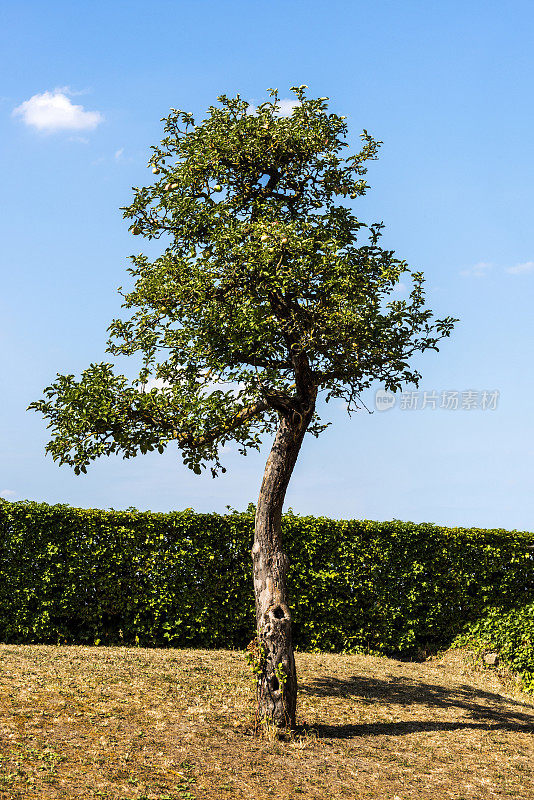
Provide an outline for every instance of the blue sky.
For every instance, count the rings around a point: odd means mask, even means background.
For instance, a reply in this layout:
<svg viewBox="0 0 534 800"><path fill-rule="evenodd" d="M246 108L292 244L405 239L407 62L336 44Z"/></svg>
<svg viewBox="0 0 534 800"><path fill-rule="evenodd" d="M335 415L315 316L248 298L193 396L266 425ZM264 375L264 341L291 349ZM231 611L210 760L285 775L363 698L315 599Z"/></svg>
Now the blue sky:
<svg viewBox="0 0 534 800"><path fill-rule="evenodd" d="M25 409L59 373L79 373L92 361L106 360L107 324L121 313L117 286L125 284L129 254L148 249L130 234L118 208L131 202L132 188L151 180L146 166L150 146L162 138L161 119L171 106L183 108L201 118L219 94L240 94L254 103L265 99L268 87L277 87L286 99L291 85L307 83L310 96L330 96L333 111L346 115L354 147L364 127L384 143L379 161L369 164L369 193L354 204L362 221L385 221L383 244L426 274L428 303L438 316L450 314L462 320L438 353L421 356L420 405L425 392L458 391L458 409L393 409L347 416L342 405L327 407L332 426L319 438L306 440L286 500L296 512L333 517L427 521L448 525L533 529L532 302L534 271L533 49L534 7L528 2L323 2L232 0L67 3L50 1L3 4L0 28L0 154L5 199L0 217L2 291L0 295L1 398L0 427L0 495L11 500L25 499L100 508L224 510L227 505L240 509L256 499L267 449L245 458L229 451L226 474L215 480L188 472L175 449L131 460L101 459L79 478L44 455L47 433L42 417ZM462 409L467 392L499 391L497 408ZM374 411L374 389L363 397Z"/></svg>

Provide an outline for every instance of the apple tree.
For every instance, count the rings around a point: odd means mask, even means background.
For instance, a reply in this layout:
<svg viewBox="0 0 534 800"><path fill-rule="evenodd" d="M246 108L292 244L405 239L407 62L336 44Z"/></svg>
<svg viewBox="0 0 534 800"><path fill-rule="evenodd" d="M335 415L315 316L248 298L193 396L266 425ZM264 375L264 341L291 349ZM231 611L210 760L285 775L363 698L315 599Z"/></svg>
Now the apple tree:
<svg viewBox="0 0 534 800"><path fill-rule="evenodd" d="M295 725L297 682L291 634L291 612L286 587L288 563L280 533L283 501L306 432L318 436L325 426L317 414L318 396L343 399L349 409L359 406L360 393L376 381L394 392L406 384L417 385L420 375L409 361L417 352L437 348L439 340L449 335L456 319L435 319L425 304L422 275L380 245L382 223L366 225L356 217L352 202L366 193L366 162L376 158L380 143L364 130L360 152L348 155L346 118L328 112L327 98L308 98L305 85L292 88L297 100L290 116L282 116L277 91L254 110L243 98L222 96L198 125L191 114L173 108L164 122L164 139L152 149L149 165L154 176L147 186L134 189L133 202L123 210L133 234L161 241L158 257L131 256L132 289L124 294L125 319L112 320L107 351L113 356L137 356L143 366L133 382L114 372L112 363L93 363L80 377L61 375L30 408L42 411L53 433L46 449L58 462L83 473L96 457L119 453L128 458L176 443L185 464L197 473L209 466L214 476L221 470L221 446L235 441L242 453L259 446L264 435L274 434L257 503L252 554L257 627L257 676L259 712L280 727ZM389 298L400 277L413 283L408 299Z"/></svg>

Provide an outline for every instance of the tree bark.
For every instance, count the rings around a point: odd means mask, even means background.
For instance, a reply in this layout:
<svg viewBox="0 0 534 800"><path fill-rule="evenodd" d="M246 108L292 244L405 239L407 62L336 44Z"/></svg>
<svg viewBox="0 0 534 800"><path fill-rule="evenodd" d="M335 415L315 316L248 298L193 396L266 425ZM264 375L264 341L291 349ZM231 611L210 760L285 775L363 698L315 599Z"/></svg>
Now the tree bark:
<svg viewBox="0 0 534 800"><path fill-rule="evenodd" d="M291 617L286 586L286 578L289 562L283 550L281 531L281 516L286 491L307 428L314 412L311 407L305 415L288 413L280 415L280 423L267 461L256 510L254 544L252 549L257 631L257 639L261 654L257 660L257 712L260 720L265 720L283 728L295 728L296 720L297 681L292 641Z"/></svg>

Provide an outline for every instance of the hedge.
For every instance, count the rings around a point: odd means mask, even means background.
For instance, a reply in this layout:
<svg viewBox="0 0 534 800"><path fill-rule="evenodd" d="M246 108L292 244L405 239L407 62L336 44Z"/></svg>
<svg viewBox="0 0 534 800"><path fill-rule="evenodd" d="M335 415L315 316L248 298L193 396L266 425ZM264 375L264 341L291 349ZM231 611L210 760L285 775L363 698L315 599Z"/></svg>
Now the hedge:
<svg viewBox="0 0 534 800"><path fill-rule="evenodd" d="M255 632L250 550L253 542L253 513L197 514L190 510L165 514L151 512L86 510L60 505L0 501L0 641L7 643L93 643L159 646L244 648ZM294 618L294 637L297 648L309 651L369 652L403 656L448 646L466 623L475 622L488 606L510 609L534 600L533 556L534 534L515 531L451 528L397 521L334 520L285 514L283 521L284 546L292 564L288 578Z"/></svg>
<svg viewBox="0 0 534 800"><path fill-rule="evenodd" d="M534 694L534 602L528 602L510 609L499 606L492 606L484 610L479 618L468 624L459 636L454 640L453 645L457 647L467 646L480 656L489 649L499 652L501 662L517 675L526 691Z"/></svg>

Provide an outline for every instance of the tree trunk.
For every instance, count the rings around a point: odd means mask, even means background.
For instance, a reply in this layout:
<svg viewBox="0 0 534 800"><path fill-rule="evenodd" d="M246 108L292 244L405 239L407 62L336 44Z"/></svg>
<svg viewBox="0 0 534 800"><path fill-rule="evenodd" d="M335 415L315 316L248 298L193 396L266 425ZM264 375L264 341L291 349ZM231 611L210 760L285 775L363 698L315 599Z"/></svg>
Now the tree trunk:
<svg viewBox="0 0 534 800"><path fill-rule="evenodd" d="M310 413L305 415L280 415L280 422L266 466L256 510L254 544L252 550L258 645L260 649L256 662L257 668L258 715L260 720L266 720L280 727L294 728L296 721L297 680L292 642L291 618L286 587L286 578L289 562L282 549L281 524L282 509L286 490L307 428L313 412L310 408Z"/></svg>

